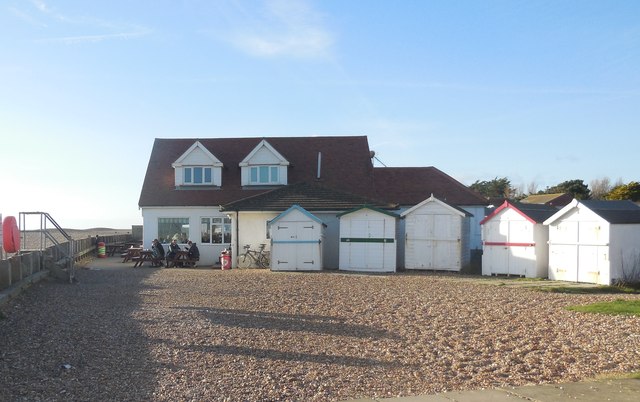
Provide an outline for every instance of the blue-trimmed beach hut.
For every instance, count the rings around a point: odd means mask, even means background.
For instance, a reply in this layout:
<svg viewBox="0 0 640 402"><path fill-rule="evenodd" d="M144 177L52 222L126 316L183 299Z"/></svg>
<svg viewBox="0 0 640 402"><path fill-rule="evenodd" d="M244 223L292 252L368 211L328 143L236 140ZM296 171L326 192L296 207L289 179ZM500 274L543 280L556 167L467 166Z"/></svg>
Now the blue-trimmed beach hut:
<svg viewBox="0 0 640 402"><path fill-rule="evenodd" d="M326 226L321 220L298 205L294 205L268 222L268 226L271 242L271 271L314 271L323 269L323 259L324 231Z"/></svg>

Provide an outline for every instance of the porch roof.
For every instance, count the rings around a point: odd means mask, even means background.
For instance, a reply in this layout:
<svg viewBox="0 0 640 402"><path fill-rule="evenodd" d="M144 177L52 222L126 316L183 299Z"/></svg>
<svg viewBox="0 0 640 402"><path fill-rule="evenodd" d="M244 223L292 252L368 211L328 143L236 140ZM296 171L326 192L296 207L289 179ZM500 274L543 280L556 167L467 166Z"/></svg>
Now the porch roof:
<svg viewBox="0 0 640 402"><path fill-rule="evenodd" d="M374 200L357 195L334 189L315 183L301 182L229 203L221 206L221 211L285 211L293 205L298 205L308 211L343 211L359 207L363 205L371 205L381 209L396 209L397 205Z"/></svg>

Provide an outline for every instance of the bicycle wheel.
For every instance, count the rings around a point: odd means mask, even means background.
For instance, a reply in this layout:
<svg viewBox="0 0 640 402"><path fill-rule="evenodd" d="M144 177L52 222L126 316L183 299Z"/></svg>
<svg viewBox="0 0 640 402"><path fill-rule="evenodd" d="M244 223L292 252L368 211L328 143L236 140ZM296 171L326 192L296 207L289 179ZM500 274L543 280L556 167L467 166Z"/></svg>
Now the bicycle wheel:
<svg viewBox="0 0 640 402"><path fill-rule="evenodd" d="M270 259L268 253L265 252L261 254L258 261L260 268L268 269L270 265Z"/></svg>
<svg viewBox="0 0 640 402"><path fill-rule="evenodd" d="M244 254L238 258L238 264L239 268L249 268L249 267L251 263L251 256L247 254Z"/></svg>

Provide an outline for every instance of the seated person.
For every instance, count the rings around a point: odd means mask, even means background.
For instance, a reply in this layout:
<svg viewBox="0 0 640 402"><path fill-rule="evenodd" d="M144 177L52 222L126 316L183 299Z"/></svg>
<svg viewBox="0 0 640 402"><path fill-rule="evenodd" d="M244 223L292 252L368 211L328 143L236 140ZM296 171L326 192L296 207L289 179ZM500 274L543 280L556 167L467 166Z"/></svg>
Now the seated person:
<svg viewBox="0 0 640 402"><path fill-rule="evenodd" d="M157 261L158 266L163 266L163 262L162 262L165 258L165 251L163 245L157 240L159 239L154 239L152 243L152 249L154 261ZM152 263L153 266L156 263Z"/></svg>
<svg viewBox="0 0 640 402"><path fill-rule="evenodd" d="M169 252L167 255L167 266L170 266L171 261L172 261L176 258L178 250L180 252L180 248L178 244L176 239L173 239L170 244L169 247Z"/></svg>
<svg viewBox="0 0 640 402"><path fill-rule="evenodd" d="M196 244L190 241L188 241L188 247L187 245L188 255L188 259L193 261L197 261L199 260L199 250ZM195 266L195 262L193 264L193 266Z"/></svg>

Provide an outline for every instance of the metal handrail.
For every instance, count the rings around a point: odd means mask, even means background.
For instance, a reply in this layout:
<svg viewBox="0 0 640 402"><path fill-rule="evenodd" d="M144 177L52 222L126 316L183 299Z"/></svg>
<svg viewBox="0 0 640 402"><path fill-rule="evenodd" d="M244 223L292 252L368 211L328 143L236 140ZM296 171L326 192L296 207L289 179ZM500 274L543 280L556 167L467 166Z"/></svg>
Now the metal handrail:
<svg viewBox="0 0 640 402"><path fill-rule="evenodd" d="M74 240L53 218L49 213L43 212L20 212L19 214L20 222L19 223L23 245L27 238L26 217L29 215L39 215L40 219L40 227L38 231L40 232L40 251L46 250L46 240L49 240L66 258L68 266L69 280L71 284L75 280L75 275ZM47 227L47 222L50 222L59 233L67 240L68 248L66 251L61 243L55 238Z"/></svg>

